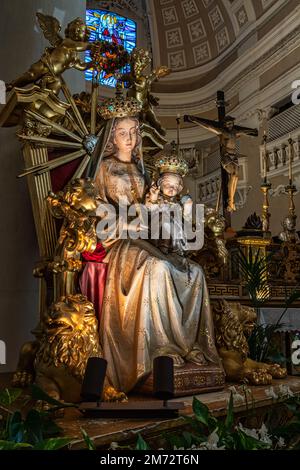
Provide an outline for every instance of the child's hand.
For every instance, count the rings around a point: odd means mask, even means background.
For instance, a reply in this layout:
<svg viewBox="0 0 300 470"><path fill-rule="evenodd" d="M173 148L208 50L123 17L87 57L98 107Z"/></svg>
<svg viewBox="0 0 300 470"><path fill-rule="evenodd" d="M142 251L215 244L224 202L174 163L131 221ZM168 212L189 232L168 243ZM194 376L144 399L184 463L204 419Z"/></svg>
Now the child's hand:
<svg viewBox="0 0 300 470"><path fill-rule="evenodd" d="M186 195L181 198L181 202L184 207L188 207L192 206L193 202L193 201L190 195Z"/></svg>
<svg viewBox="0 0 300 470"><path fill-rule="evenodd" d="M156 203L158 200L159 193L160 191L159 187L157 187L155 183L152 183L152 184L149 191L149 199L151 203Z"/></svg>

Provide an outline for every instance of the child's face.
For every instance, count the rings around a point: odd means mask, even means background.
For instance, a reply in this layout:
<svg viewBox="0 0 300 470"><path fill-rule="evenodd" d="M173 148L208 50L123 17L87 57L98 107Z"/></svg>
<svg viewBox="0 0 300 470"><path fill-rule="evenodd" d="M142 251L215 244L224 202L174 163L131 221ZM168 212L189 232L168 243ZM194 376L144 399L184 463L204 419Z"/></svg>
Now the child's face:
<svg viewBox="0 0 300 470"><path fill-rule="evenodd" d="M171 197L175 196L181 192L183 187L182 180L181 176L174 174L169 173L162 176L159 186L162 193L167 196Z"/></svg>

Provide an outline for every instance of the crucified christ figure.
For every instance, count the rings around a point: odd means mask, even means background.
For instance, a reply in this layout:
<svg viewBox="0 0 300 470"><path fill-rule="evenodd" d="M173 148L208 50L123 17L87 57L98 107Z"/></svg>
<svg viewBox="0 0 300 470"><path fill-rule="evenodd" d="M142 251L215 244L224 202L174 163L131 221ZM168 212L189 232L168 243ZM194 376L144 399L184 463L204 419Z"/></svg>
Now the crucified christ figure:
<svg viewBox="0 0 300 470"><path fill-rule="evenodd" d="M242 135L248 135L257 136L258 134L257 130L255 129L238 126L234 124L234 118L230 116L226 116L223 123L190 115L184 115L184 122L193 122L205 128L218 135L220 140L221 162L222 166L228 174L229 178L228 183L228 203L227 210L231 212L236 210L234 200L239 174L239 168L238 155L236 147L237 138L238 138Z"/></svg>

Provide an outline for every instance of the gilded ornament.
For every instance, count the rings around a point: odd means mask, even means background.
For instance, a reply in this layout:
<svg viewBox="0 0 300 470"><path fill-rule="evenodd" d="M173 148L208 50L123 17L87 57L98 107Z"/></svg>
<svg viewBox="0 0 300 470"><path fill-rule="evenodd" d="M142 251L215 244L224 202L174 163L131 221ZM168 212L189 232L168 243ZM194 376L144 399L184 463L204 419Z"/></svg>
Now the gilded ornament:
<svg viewBox="0 0 300 470"><path fill-rule="evenodd" d="M216 341L218 352L222 360L227 380L237 382L247 382L253 385L263 385L270 384L273 378L284 378L287 374L286 369L282 368L277 364L268 364L254 361L248 357L249 353L249 348L246 336L250 335L254 327L257 317L254 309L234 302L230 303L224 300L222 300L213 305Z"/></svg>

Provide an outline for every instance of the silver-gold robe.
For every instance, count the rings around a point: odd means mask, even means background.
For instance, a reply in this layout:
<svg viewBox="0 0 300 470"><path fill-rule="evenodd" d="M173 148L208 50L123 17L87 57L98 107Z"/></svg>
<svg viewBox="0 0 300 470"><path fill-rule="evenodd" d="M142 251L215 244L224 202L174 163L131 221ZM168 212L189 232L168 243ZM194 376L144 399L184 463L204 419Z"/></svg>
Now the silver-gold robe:
<svg viewBox="0 0 300 470"><path fill-rule="evenodd" d="M104 356L108 363L107 374L112 386L128 393L140 379L151 371L153 358L160 355L178 355L184 358L192 351L197 350L203 353L204 361L216 364L220 362L215 346L212 316L210 306L208 292L203 272L200 266L192 262L189 263L189 273L172 262L172 257L164 254L147 240L139 240L111 238L102 243L108 251L105 261L108 265L108 269L100 323L100 338ZM113 157L102 160L95 182L102 201L118 205L119 201L130 204L142 199L145 191L145 179L135 163L124 163Z"/></svg>

